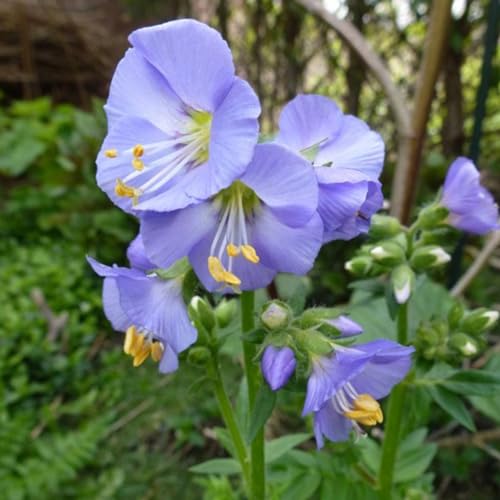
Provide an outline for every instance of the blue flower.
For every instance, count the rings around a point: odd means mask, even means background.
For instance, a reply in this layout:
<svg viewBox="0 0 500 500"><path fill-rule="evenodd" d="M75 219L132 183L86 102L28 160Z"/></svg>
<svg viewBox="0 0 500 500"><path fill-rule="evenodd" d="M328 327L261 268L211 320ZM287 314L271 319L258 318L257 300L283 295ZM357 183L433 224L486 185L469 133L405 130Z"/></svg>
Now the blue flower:
<svg viewBox="0 0 500 500"><path fill-rule="evenodd" d="M236 76L230 50L218 32L199 22L187 19L174 21L134 31L128 39L132 45L118 65L111 83L109 98L105 106L109 131L97 159L97 180L99 185L120 208L131 212L144 210L167 211L179 209L209 197L231 184L243 171L250 160L258 137L258 117L260 113L258 98L248 84Z"/></svg>
<svg viewBox="0 0 500 500"><path fill-rule="evenodd" d="M469 158L459 157L451 164L446 177L441 202L449 211L448 221L450 225L465 231L476 234L484 234L500 228L498 221L499 214L497 205L492 196L480 183L480 175L474 164Z"/></svg>
<svg viewBox="0 0 500 500"><path fill-rule="evenodd" d="M324 223L324 242L340 239L347 240L368 231L371 216L380 209L383 203L383 197L378 179L382 169L384 160L384 145L380 136L369 128L362 120L350 115L344 115L332 100L318 95L299 95L285 106L281 114L279 125L279 133L275 139L277 143L284 145L308 158L314 165L319 184L319 198L318 211Z"/></svg>
<svg viewBox="0 0 500 500"><path fill-rule="evenodd" d="M320 217L316 213L318 188L314 173L308 162L289 150L275 144L263 144L256 147L254 156L243 175L229 187L219 192L211 200L169 213L147 213L142 217L141 232L148 257L159 266L167 267L180 258L187 255L197 275L207 289L211 291L252 290L266 286L278 272L288 272L301 275L309 271L320 248L323 229Z"/></svg>
<svg viewBox="0 0 500 500"><path fill-rule="evenodd" d="M160 279L151 271L156 267L146 259L140 236L131 243L127 252L132 268L104 265L89 257L88 261L98 275L104 277L103 292L103 304L105 313L115 330L126 332L124 343L124 351L133 357L133 366L139 366L150 356L156 361L160 361L159 370L163 373L168 373L177 369L178 365L177 355L196 341L197 334L189 319L182 295L182 278L167 280Z"/></svg>
<svg viewBox="0 0 500 500"><path fill-rule="evenodd" d="M324 444L324 436L333 441L343 441L348 439L350 431L354 428L358 433L362 432L359 425L372 426L383 421L383 414L377 400L387 396L393 387L403 379L411 367L411 355L414 349L389 340L376 340L371 342L357 345L351 348L337 346L333 355L314 358L312 372L308 381L306 398L303 414L314 413L314 428L317 444L320 449Z"/></svg>
<svg viewBox="0 0 500 500"><path fill-rule="evenodd" d="M265 348L261 362L261 370L266 381L274 392L283 387L287 383L294 372L296 367L296 361L294 351L289 347L277 347L270 345Z"/></svg>

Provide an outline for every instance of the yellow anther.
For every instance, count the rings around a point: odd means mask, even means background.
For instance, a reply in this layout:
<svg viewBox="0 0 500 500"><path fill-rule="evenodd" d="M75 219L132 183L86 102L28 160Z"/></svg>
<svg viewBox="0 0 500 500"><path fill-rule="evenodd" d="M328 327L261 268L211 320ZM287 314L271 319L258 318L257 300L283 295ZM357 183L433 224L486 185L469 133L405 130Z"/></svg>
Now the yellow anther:
<svg viewBox="0 0 500 500"><path fill-rule="evenodd" d="M127 354L132 354L132 349L133 351L135 343L138 335L137 332L136 327L132 325L127 330L125 336L124 344L123 349L126 355Z"/></svg>
<svg viewBox="0 0 500 500"><path fill-rule="evenodd" d="M133 204L137 204L139 195L140 196L141 192L140 190L127 185L120 179L116 179L115 191L116 195L122 197L127 197L132 198Z"/></svg>
<svg viewBox="0 0 500 500"><path fill-rule="evenodd" d="M240 251L240 249L235 245L231 243L229 243L226 248L226 249L228 256L233 257L235 257L239 255Z"/></svg>
<svg viewBox="0 0 500 500"><path fill-rule="evenodd" d="M234 274L233 273L228 271L224 271L224 277L223 281L227 284L231 286L238 286L241 284L241 280Z"/></svg>
<svg viewBox="0 0 500 500"><path fill-rule="evenodd" d="M257 264L260 260L259 256L258 256L254 247L250 245L246 244L248 245L244 245L240 246L242 255L249 261L255 264Z"/></svg>
<svg viewBox="0 0 500 500"><path fill-rule="evenodd" d="M348 418L356 421L364 425L373 426L383 422L383 414L379 404L373 397L368 394L361 394L353 401L353 410L345 412L344 415Z"/></svg>
<svg viewBox="0 0 500 500"><path fill-rule="evenodd" d="M133 361L133 366L136 367L140 366L143 362L147 359L151 352L151 342L147 341L146 341L141 345L140 349L136 350Z"/></svg>
<svg viewBox="0 0 500 500"><path fill-rule="evenodd" d="M118 155L118 151L115 149L108 149L104 151L104 155L109 158L116 158Z"/></svg>
<svg viewBox="0 0 500 500"><path fill-rule="evenodd" d="M163 356L164 348L162 343L158 341L154 341L152 344L151 349L151 355L152 359L156 362L159 362Z"/></svg>
<svg viewBox="0 0 500 500"><path fill-rule="evenodd" d="M208 256L208 268L211 275L215 281L220 282L224 282L224 274L226 271L220 260L216 257L212 256Z"/></svg>
<svg viewBox="0 0 500 500"><path fill-rule="evenodd" d="M136 356L138 352L142 349L145 340L144 335L139 334L136 330L135 332L134 338L130 349L129 354L132 356Z"/></svg>
<svg viewBox="0 0 500 500"><path fill-rule="evenodd" d="M134 169L138 171L142 171L144 168L144 162L138 158L134 158L132 161L132 165Z"/></svg>
<svg viewBox="0 0 500 500"><path fill-rule="evenodd" d="M137 144L136 147L135 145L132 152L134 157L138 158L142 156L144 153L144 148L141 144Z"/></svg>
<svg viewBox="0 0 500 500"><path fill-rule="evenodd" d="M226 270L221 262L217 257L213 256L208 256L208 268L211 275L215 281L225 283L230 286L238 286L241 284L241 280L235 275L229 271Z"/></svg>

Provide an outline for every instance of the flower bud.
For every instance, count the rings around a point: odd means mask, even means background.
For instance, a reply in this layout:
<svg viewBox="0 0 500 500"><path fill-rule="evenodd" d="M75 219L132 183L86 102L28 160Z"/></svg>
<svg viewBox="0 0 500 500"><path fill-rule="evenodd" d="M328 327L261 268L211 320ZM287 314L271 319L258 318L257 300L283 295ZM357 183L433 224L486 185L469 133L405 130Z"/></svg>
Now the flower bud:
<svg viewBox="0 0 500 500"><path fill-rule="evenodd" d="M464 314L464 308L462 304L457 302L452 305L449 311L447 317L450 330L456 329L460 323Z"/></svg>
<svg viewBox="0 0 500 500"><path fill-rule="evenodd" d="M473 356L478 353L478 345L476 340L467 335L463 333L456 333L451 336L449 343L451 347L458 351L463 355L467 357Z"/></svg>
<svg viewBox="0 0 500 500"><path fill-rule="evenodd" d="M424 229L432 229L444 222L447 217L449 213L448 209L445 207L437 204L433 204L423 208L420 212L418 216L417 223L419 228Z"/></svg>
<svg viewBox="0 0 500 500"><path fill-rule="evenodd" d="M290 309L287 304L281 301L275 300L276 301L269 302L265 304L260 317L262 324L267 328L271 330L276 330L284 328L288 325L292 318L292 314Z"/></svg>
<svg viewBox="0 0 500 500"><path fill-rule="evenodd" d="M283 387L289 380L295 370L296 362L294 351L289 347L277 347L270 345L265 348L261 363L261 370L266 381L274 392Z"/></svg>
<svg viewBox="0 0 500 500"><path fill-rule="evenodd" d="M323 321L327 324L339 331L341 337L349 337L357 335L363 333L363 327L345 315L341 315L336 318Z"/></svg>
<svg viewBox="0 0 500 500"><path fill-rule="evenodd" d="M295 340L301 351L307 352L311 354L322 356L330 354L333 349L332 342L324 335L316 330L300 330L294 332Z"/></svg>
<svg viewBox="0 0 500 500"><path fill-rule="evenodd" d="M358 256L346 262L344 266L346 270L353 274L357 276L365 276L371 269L373 261L369 256Z"/></svg>
<svg viewBox="0 0 500 500"><path fill-rule="evenodd" d="M372 216L370 229L369 230L369 234L372 239L377 240L388 238L394 236L399 233L402 229L401 225L397 218L386 215L376 214Z"/></svg>
<svg viewBox="0 0 500 500"><path fill-rule="evenodd" d="M384 241L376 246L370 250L370 255L378 262L383 265L388 266L393 266L399 264L403 261L405 257L405 253L402 247L397 243L393 241Z"/></svg>
<svg viewBox="0 0 500 500"><path fill-rule="evenodd" d="M192 318L195 322L199 322L209 333L214 329L215 325L215 317L214 312L210 304L204 299L198 296L194 296L189 305L189 311Z"/></svg>
<svg viewBox="0 0 500 500"><path fill-rule="evenodd" d="M487 310L483 308L474 311L468 314L462 322L461 329L465 332L472 335L479 334L484 332L493 326L497 321L499 317L499 312L494 310Z"/></svg>
<svg viewBox="0 0 500 500"><path fill-rule="evenodd" d="M440 247L433 245L428 245L416 249L411 256L410 263L415 270L423 270L444 264L451 260L451 256Z"/></svg>
<svg viewBox="0 0 500 500"><path fill-rule="evenodd" d="M229 325L235 314L237 308L237 304L235 300L228 300L224 298L218 304L215 309L215 315L217 323L220 328L224 328Z"/></svg>
<svg viewBox="0 0 500 500"><path fill-rule="evenodd" d="M189 363L195 366L203 366L207 363L210 358L211 354L208 348L201 346L195 346L190 349L188 353L187 360Z"/></svg>
<svg viewBox="0 0 500 500"><path fill-rule="evenodd" d="M394 269L391 274L391 281L394 295L397 303L402 304L406 303L410 298L415 282L415 275L411 268L407 265L403 264Z"/></svg>

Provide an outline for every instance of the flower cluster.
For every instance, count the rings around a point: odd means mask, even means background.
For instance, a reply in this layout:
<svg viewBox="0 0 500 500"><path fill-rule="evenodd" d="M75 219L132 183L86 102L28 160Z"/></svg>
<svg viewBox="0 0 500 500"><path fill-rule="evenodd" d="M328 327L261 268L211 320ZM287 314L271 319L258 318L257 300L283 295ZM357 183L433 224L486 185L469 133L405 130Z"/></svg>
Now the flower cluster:
<svg viewBox="0 0 500 500"><path fill-rule="evenodd" d="M116 69L105 108L108 120L108 132L97 159L97 182L115 204L136 216L140 223L141 267L131 261L132 269L109 268L91 260L95 271L105 278L104 293L105 310L115 329L126 331L125 350L138 365L151 353L153 359L162 359L160 367L165 372L174 366L162 358L172 358L196 340L188 321L176 325L172 335L166 331L174 326L160 309L187 317L180 292L184 274L165 277L158 269L167 269L186 257L206 290L229 293L266 287L279 271L303 275L309 271L322 244L333 239L349 239L368 230L370 217L382 204L379 176L383 166L384 146L381 138L359 119L343 115L333 101L320 96L299 96L284 108L280 121L280 132L271 143L258 144L260 103L249 84L236 75L230 49L217 31L195 20L180 20L134 31L129 38L131 45ZM175 295L177 307L173 308L171 302ZM181 335L183 342L171 340ZM141 350L134 339L140 339ZM115 317L119 308L120 321Z"/></svg>
<svg viewBox="0 0 500 500"><path fill-rule="evenodd" d="M348 240L369 231L373 216L383 205L380 177L384 161L384 144L380 136L358 118L343 114L332 100L318 95L299 95L282 109L277 136L267 143L259 143L260 101L248 83L236 76L230 48L217 31L197 21L184 19L134 31L129 37L130 47L116 69L105 108L109 129L97 159L97 183L117 206L137 217L141 230L127 251L131 268L107 266L88 258L95 272L104 279L103 300L105 313L115 330L124 332L124 351L138 367L149 357L158 362L160 371L166 373L176 370L179 354L201 337L226 321L234 302L222 302L215 314L202 299L193 300L187 313L185 290L194 272L208 292L233 293L266 287L280 271L303 276L310 270L322 245L333 240ZM308 378L304 414L313 413L317 443L321 448L325 436L334 441L347 439L350 430L383 422L379 402L409 371L413 349L384 339L348 347L344 339L360 334L363 328L348 317L322 310L307 311L296 321L285 303L270 302L261 316L263 328L269 333L262 346L262 373L273 391L285 386L295 372ZM480 234L497 228L498 210L490 194L479 185L479 174L471 161L461 157L451 166L441 197L421 212L416 228L404 229L395 218L375 215L371 232L376 244L365 245L358 256L345 266L356 274L380 274L390 270L396 301L403 304L410 296L416 271L444 264L450 257L442 248L427 241L424 232L445 224ZM191 349L194 358L202 362L211 353L202 345Z"/></svg>
<svg viewBox="0 0 500 500"><path fill-rule="evenodd" d="M345 340L362 333L362 327L350 318L328 309L313 309L305 311L300 319L291 320L286 308L276 301L266 305L261 317L262 325L269 331L261 361L262 371L265 379L273 391L279 390L289 382L293 375L307 378L307 388L303 415L313 414L316 439L319 448L323 447L325 435L330 441L343 441L348 439L351 430L363 435L362 426L373 426L383 421L383 413L378 401L388 395L392 388L405 377L411 366L411 355L414 351L414 347L405 347L391 340L379 340L347 346ZM279 323L269 326L270 310L273 317L288 317Z"/></svg>

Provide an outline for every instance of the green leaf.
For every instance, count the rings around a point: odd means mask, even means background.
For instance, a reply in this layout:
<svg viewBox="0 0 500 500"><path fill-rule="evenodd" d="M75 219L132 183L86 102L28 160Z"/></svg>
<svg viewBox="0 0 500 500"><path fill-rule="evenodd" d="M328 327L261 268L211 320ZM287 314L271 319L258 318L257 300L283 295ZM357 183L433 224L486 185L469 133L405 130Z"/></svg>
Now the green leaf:
<svg viewBox="0 0 500 500"><path fill-rule="evenodd" d="M189 469L192 472L200 474L219 474L224 475L239 474L241 471L240 465L236 460L227 458L222 458L220 459L215 459L209 460L197 465L193 466Z"/></svg>
<svg viewBox="0 0 500 500"><path fill-rule="evenodd" d="M297 434L292 434L275 439L266 443L265 447L265 451L266 463L271 463L279 458L288 451L292 449L299 444L309 439L311 435L307 433L299 433Z"/></svg>
<svg viewBox="0 0 500 500"><path fill-rule="evenodd" d="M262 428L267 420L270 416L274 408L276 401L276 392L270 389L267 383L263 383L260 388L256 398L255 404L251 415L246 438L247 443L251 443L257 434Z"/></svg>
<svg viewBox="0 0 500 500"><path fill-rule="evenodd" d="M282 497L288 500L303 500L311 498L321 484L322 477L319 471L315 469L311 469L297 478L285 491Z"/></svg>
<svg viewBox="0 0 500 500"><path fill-rule="evenodd" d="M226 450L229 453L233 456L235 456L235 452L233 443L229 432L227 429L220 427L216 427L212 430L214 430L217 440Z"/></svg>
<svg viewBox="0 0 500 500"><path fill-rule="evenodd" d="M404 438L399 447L396 457L396 464L394 480L397 483L401 483L411 481L420 477L426 470L430 464L437 450L437 445L433 443L423 443L427 432L425 428L414 431Z"/></svg>
<svg viewBox="0 0 500 500"><path fill-rule="evenodd" d="M443 381L443 385L450 390L462 394L480 396L493 396L497 395L500 388L500 376L488 372L483 370L464 370L455 374Z"/></svg>
<svg viewBox="0 0 500 500"><path fill-rule="evenodd" d="M471 431L475 431L475 427L473 419L460 397L443 387L437 386L431 386L427 388L432 397L440 407L456 420L462 425Z"/></svg>

